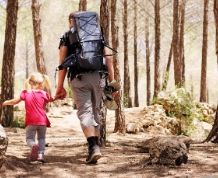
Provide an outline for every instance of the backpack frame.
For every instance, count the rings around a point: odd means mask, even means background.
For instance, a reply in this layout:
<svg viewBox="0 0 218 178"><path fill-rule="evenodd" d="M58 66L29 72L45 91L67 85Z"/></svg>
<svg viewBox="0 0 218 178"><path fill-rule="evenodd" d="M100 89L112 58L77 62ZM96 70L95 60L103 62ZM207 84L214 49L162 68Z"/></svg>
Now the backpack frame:
<svg viewBox="0 0 218 178"><path fill-rule="evenodd" d="M58 66L56 70L61 70L65 68L71 68L76 66L78 71L78 69L82 71L99 71L103 69L103 57L115 55L117 52L106 44L104 40L104 38L101 27L100 28L98 15L96 12L86 11L80 11L76 13L75 12L73 17L74 19L74 23L73 32L72 32L72 28L69 32L69 33L75 33L77 41L80 45L78 46L80 46L77 50L77 52L70 55L66 58L62 64ZM106 47L110 49L113 53L111 54L104 55L104 47ZM71 39L70 34L69 34L69 38L70 44L75 43L75 39Z"/></svg>

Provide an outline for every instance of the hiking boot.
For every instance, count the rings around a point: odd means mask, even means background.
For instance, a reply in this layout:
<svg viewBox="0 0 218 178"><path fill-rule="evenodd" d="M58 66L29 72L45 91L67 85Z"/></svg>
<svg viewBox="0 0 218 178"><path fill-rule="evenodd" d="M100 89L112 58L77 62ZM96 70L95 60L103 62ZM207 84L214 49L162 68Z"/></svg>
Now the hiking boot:
<svg viewBox="0 0 218 178"><path fill-rule="evenodd" d="M44 163L45 163L44 156L44 155L45 154L42 153L38 154L37 162L38 161Z"/></svg>
<svg viewBox="0 0 218 178"><path fill-rule="evenodd" d="M36 161L38 157L38 153L39 147L36 143L35 145L33 145L31 150L30 159L32 161Z"/></svg>
<svg viewBox="0 0 218 178"><path fill-rule="evenodd" d="M100 149L98 145L95 145L91 150L90 148L89 153L87 158L86 161L87 164L96 164L98 160L99 159L100 159L102 155L101 154Z"/></svg>

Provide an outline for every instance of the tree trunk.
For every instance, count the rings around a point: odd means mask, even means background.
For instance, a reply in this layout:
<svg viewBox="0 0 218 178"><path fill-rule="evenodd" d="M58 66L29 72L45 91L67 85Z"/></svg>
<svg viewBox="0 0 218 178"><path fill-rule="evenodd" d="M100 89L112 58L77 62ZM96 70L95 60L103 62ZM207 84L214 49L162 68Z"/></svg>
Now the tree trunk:
<svg viewBox="0 0 218 178"><path fill-rule="evenodd" d="M1 90L1 100L13 99L14 95L14 75L15 71L14 66L15 56L16 36L17 22L18 4L18 0L8 0L7 3L7 14L6 23L5 36L4 49L3 58L2 69ZM13 119L14 115L13 114L13 106L7 106L3 108L1 107L0 106L1 112L1 117L2 125L5 126L11 126Z"/></svg>
<svg viewBox="0 0 218 178"><path fill-rule="evenodd" d="M212 142L217 143L218 143L218 104L217 107L216 114L213 126L209 134L208 133L208 137L204 140L204 142L208 142L211 141L212 137L213 138Z"/></svg>
<svg viewBox="0 0 218 178"><path fill-rule="evenodd" d="M5 160L5 154L7 149L8 143L8 137L7 139L6 134L3 127L0 125L0 170Z"/></svg>
<svg viewBox="0 0 218 178"><path fill-rule="evenodd" d="M173 50L174 68L174 72L175 84L177 87L181 87L182 85L182 72L181 63L179 55L179 16L178 12L179 8L179 2L180 1L176 0L174 1L173 2Z"/></svg>
<svg viewBox="0 0 218 178"><path fill-rule="evenodd" d="M26 80L28 78L29 74L29 42L26 41L25 55L26 67Z"/></svg>
<svg viewBox="0 0 218 178"><path fill-rule="evenodd" d="M218 0L214 0L214 16L215 20L216 34L216 47L215 45L216 49L217 61L217 68L218 66Z"/></svg>
<svg viewBox="0 0 218 178"><path fill-rule="evenodd" d="M101 0L100 11L100 23L103 30L104 38L107 43L109 43L109 19L110 21L109 16L108 1L109 0Z"/></svg>
<svg viewBox="0 0 218 178"><path fill-rule="evenodd" d="M164 78L163 83L162 90L166 90L169 78L170 67L172 59L173 49L173 40L172 40L169 54L168 59L168 61L166 69L164 74Z"/></svg>
<svg viewBox="0 0 218 178"><path fill-rule="evenodd" d="M180 59L182 67L182 86L186 85L185 84L185 62L184 47L184 33L185 17L185 0L182 0L180 6L180 28L179 43L179 51Z"/></svg>
<svg viewBox="0 0 218 178"><path fill-rule="evenodd" d="M104 35L104 37L105 41L109 43L109 16L108 1L106 0L101 0L100 13L100 24L102 28ZM103 148L106 144L106 111L105 107L102 102L101 113L102 113L100 131L100 144Z"/></svg>
<svg viewBox="0 0 218 178"><path fill-rule="evenodd" d="M123 32L124 44L123 42L124 48L124 85L123 83L124 89L124 105L129 108L132 107L132 103L130 95L130 79L129 70L128 53L128 21L128 13L127 8L128 10L128 5L127 0L124 0L124 6L123 23Z"/></svg>
<svg viewBox="0 0 218 178"><path fill-rule="evenodd" d="M45 63L44 55L42 45L42 40L41 27L40 22L41 24L40 13L40 9L41 5L40 5L38 0L32 0L32 12L33 28L34 34L35 52L37 68L38 72L40 72L44 74L46 74L46 70Z"/></svg>
<svg viewBox="0 0 218 178"><path fill-rule="evenodd" d="M207 56L208 40L207 41L208 35L208 6L209 0L204 0L204 12L203 29L203 33L202 50L202 57L201 74L201 80L200 97L200 102L206 102L207 100L207 84L206 80L207 76Z"/></svg>
<svg viewBox="0 0 218 178"><path fill-rule="evenodd" d="M147 92L146 90L147 95L146 100L147 98L147 105L150 105L151 95L151 91L150 84L151 82L150 77L151 79L150 70L150 50L149 35L150 37L149 30L149 17L146 13L145 24L145 36L146 52L146 76ZM149 8L146 8L146 12L148 9ZM148 2L146 1L145 1L146 3ZM147 7L149 6L144 6Z"/></svg>
<svg viewBox="0 0 218 178"><path fill-rule="evenodd" d="M125 116L123 111L122 100L121 101L122 96L122 92L120 89L118 97L116 97L116 102L118 106L118 109L116 109L115 114L116 118L115 123L114 133L115 132L125 133ZM111 27L112 41L112 45L113 49L117 50L118 48L119 43L118 42L118 30L116 14L117 13L116 8L117 10L116 3L118 1L114 0L111 0L111 9L113 9L113 11L111 11ZM121 81L119 69L119 64L118 55L117 55L115 56L114 57L114 62L115 76L116 82L117 80L120 84Z"/></svg>
<svg viewBox="0 0 218 178"><path fill-rule="evenodd" d="M158 94L160 90L160 71L159 67L160 59L160 34L161 36L160 31L160 2L159 0L155 0L155 52L154 61L155 59L154 64L154 98L157 97Z"/></svg>
<svg viewBox="0 0 218 178"><path fill-rule="evenodd" d="M100 134L99 143L101 147L105 147L106 143L106 121L107 109L102 100L100 110L101 110L100 115L101 120L100 124L101 122L100 129Z"/></svg>
<svg viewBox="0 0 218 178"><path fill-rule="evenodd" d="M137 35L138 37L137 32L137 2L138 1L134 0L134 96L135 94L134 99L134 106L138 107L139 105L138 90L138 61L137 57L138 59L137 50Z"/></svg>
<svg viewBox="0 0 218 178"><path fill-rule="evenodd" d="M87 0L80 0L79 5L79 11L86 11L87 9Z"/></svg>

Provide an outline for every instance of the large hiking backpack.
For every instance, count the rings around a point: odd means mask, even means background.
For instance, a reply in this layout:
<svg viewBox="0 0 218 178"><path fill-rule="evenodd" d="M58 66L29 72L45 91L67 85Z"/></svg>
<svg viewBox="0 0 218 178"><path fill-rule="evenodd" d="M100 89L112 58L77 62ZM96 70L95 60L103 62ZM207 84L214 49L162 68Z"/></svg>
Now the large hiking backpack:
<svg viewBox="0 0 218 178"><path fill-rule="evenodd" d="M99 20L98 15L96 12L85 11L75 12L74 17L75 22L74 25L74 32L76 36L77 42L79 42L79 49L76 53L72 54L65 59L63 65L62 63L59 67L58 65L58 70L60 70L64 68L72 67L76 66L83 71L93 71L102 70L103 66L104 48L105 44L104 39L101 28L99 24ZM70 34L69 37L70 39Z"/></svg>

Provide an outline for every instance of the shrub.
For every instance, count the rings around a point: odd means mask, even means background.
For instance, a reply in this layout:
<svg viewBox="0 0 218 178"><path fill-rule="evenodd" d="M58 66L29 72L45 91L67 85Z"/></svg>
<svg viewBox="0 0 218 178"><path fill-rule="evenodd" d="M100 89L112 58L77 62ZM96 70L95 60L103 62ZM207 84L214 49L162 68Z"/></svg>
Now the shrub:
<svg viewBox="0 0 218 178"><path fill-rule="evenodd" d="M191 96L192 95L183 88L178 88L173 91L169 92L160 92L158 96L154 101L155 104L161 104L165 110L166 114L171 117L175 117L179 120L180 124L180 133L177 134L180 134L189 135L191 129L192 131L194 127L193 122L194 118L199 120L200 121L206 121L206 120L201 109L202 108L197 107L197 102L195 102Z"/></svg>

